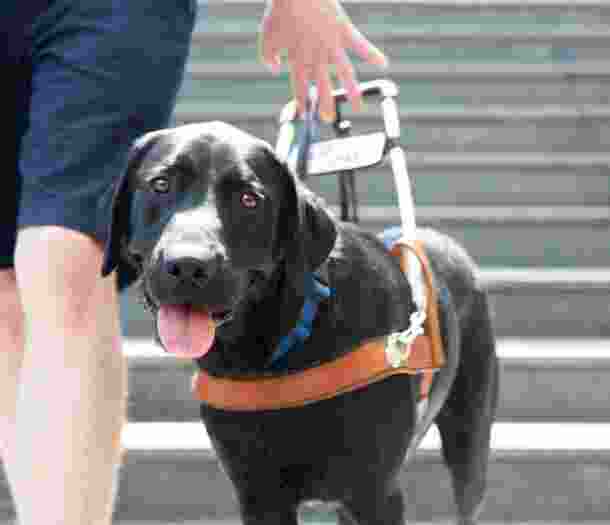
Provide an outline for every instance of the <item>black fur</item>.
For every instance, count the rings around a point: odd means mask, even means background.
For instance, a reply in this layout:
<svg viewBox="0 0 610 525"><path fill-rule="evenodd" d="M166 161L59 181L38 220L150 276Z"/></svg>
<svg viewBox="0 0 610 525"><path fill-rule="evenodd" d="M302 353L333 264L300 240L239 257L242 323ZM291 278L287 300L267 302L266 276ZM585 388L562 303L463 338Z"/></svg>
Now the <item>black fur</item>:
<svg viewBox="0 0 610 525"><path fill-rule="evenodd" d="M349 352L363 340L406 328L414 306L408 284L398 265L375 236L333 218L322 204L276 157L267 144L228 125L216 122L180 127L148 134L137 143L127 172L116 188L104 273L130 261L153 313L162 303L185 303L227 316L218 329L213 349L198 361L198 366L215 375L233 377L284 374L314 366ZM342 522L402 524L405 504L396 479L405 459L409 460L433 420L439 425L445 458L453 480L459 524L475 523L484 496L490 436L498 388L498 368L487 298L478 281L474 263L458 244L436 231L421 230L439 296L441 331L449 363L435 378L428 409L420 421L416 417L417 378L395 376L360 390L300 408L248 413L225 411L202 405L201 414L216 451L235 487L244 523L295 524L297 507L307 499L339 502ZM333 297L322 304L311 336L302 351L289 355L281 372L269 367L270 359L281 337L294 326L304 301L304 274L315 269L334 291ZM200 279L178 280L167 272L177 252L200 264ZM168 193L152 192L151 179L167 177Z"/></svg>

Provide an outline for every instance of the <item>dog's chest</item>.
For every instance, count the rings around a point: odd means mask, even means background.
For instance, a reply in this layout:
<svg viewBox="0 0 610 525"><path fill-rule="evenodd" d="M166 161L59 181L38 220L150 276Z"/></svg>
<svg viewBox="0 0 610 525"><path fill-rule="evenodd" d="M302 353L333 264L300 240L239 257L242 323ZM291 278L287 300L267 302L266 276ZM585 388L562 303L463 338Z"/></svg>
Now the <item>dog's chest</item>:
<svg viewBox="0 0 610 525"><path fill-rule="evenodd" d="M414 421L414 407L412 383L407 376L396 376L370 386L363 390L349 393L299 408L263 411L252 413L217 410L203 404L201 413L208 432L213 440L220 459L231 477L239 483L250 483L257 478L260 483L271 482L287 485L299 490L299 499L319 498L323 500L342 499L344 487L353 486L355 475L372 464L388 466L400 463L408 444Z"/></svg>

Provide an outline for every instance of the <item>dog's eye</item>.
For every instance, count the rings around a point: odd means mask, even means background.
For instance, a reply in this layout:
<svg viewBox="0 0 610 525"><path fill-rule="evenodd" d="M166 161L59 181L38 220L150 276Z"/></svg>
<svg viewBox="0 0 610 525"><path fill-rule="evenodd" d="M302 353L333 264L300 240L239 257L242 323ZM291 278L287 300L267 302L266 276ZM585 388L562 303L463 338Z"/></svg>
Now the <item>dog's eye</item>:
<svg viewBox="0 0 610 525"><path fill-rule="evenodd" d="M162 193L164 194L169 192L170 188L170 182L168 177L164 176L159 176L148 182L152 190L157 193Z"/></svg>
<svg viewBox="0 0 610 525"><path fill-rule="evenodd" d="M258 204L259 198L255 193L251 192L243 192L240 197L240 202L242 206L246 208L251 209L255 208Z"/></svg>

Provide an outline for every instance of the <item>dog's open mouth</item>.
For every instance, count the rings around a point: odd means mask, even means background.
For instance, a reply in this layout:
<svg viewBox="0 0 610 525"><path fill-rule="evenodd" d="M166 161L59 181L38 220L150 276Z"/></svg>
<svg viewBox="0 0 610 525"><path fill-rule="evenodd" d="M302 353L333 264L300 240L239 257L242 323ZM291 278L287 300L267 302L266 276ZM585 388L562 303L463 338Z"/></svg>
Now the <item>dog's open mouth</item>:
<svg viewBox="0 0 610 525"><path fill-rule="evenodd" d="M205 311L196 309L189 305L161 305L157 314L157 327L160 339L166 351L178 357L195 359L204 355L211 349L214 339L216 328L228 315L226 311L218 309Z"/></svg>

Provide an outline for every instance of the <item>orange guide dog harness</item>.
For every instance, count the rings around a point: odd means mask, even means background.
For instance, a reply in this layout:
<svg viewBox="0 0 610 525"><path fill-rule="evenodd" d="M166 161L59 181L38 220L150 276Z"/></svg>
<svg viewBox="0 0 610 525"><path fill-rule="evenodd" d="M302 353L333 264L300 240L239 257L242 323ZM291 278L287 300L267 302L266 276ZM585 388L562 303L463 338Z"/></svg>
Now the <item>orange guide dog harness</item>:
<svg viewBox="0 0 610 525"><path fill-rule="evenodd" d="M223 378L214 376L204 371L197 372L193 379L193 391L196 398L215 408L237 411L255 411L299 407L355 390L397 374L421 375L420 398L427 399L434 373L446 363L440 334L437 299L428 260L419 241L411 242L400 240L393 247L389 253L400 258L402 271L407 272L407 255L409 251L415 254L422 267L426 290L426 314L423 332L413 338L402 339L399 333L366 341L344 356L312 368L276 377L246 378Z"/></svg>

